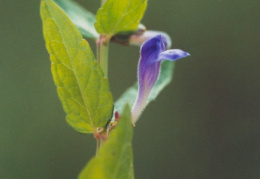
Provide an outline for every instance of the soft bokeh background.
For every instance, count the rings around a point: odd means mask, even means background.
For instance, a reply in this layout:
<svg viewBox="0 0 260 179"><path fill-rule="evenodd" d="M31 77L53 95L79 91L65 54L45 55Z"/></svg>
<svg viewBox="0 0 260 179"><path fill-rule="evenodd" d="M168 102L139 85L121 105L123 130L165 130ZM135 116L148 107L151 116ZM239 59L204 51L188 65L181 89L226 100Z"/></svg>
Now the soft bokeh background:
<svg viewBox="0 0 260 179"><path fill-rule="evenodd" d="M165 89L156 102L151 103L134 130L134 155L135 175L137 179L221 179L260 179L260 72L259 68L260 64L260 0L254 0L171 0L149 0L148 9L142 22L150 29L155 29L168 32L173 40L173 47L184 49L193 55L189 58L181 60L176 63L173 82ZM67 179L76 178L79 172L95 153L96 144L92 135L81 135L74 131L64 120L65 115L57 96L50 70L50 61L43 41L41 21L39 15L39 7L40 1L14 1L0 0L0 30L1 34L0 47L0 179L26 179L30 178L41 179L51 178L60 179ZM129 86L133 84L136 78L136 71L139 49L135 47L127 47L111 44L109 71L110 83L115 99ZM97 0L81 0L80 3L95 13L101 3ZM91 44L94 50L94 44L91 40Z"/></svg>

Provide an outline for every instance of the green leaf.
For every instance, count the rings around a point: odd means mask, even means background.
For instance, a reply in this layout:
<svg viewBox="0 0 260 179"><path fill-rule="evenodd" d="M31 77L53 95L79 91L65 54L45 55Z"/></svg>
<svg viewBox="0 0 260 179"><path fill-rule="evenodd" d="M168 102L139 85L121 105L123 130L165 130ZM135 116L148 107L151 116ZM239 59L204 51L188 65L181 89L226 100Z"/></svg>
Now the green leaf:
<svg viewBox="0 0 260 179"><path fill-rule="evenodd" d="M161 72L159 77L156 83L153 88L148 100L148 103L156 99L160 92L171 82L173 74L174 63L170 61L164 61L161 66ZM119 112L120 115L121 113L124 105L128 103L129 104L132 106L134 104L138 91L138 86L136 82L134 85L126 90L116 102L115 105L115 110Z"/></svg>
<svg viewBox="0 0 260 179"><path fill-rule="evenodd" d="M119 32L131 31L135 31L138 27L139 23L142 18L146 8L147 4L147 0L107 0L105 4L98 10L97 15L97 19L95 25L97 31L101 34L105 34L109 36L110 37Z"/></svg>
<svg viewBox="0 0 260 179"><path fill-rule="evenodd" d="M96 61L87 41L83 39L77 28L73 24L63 11L54 3L50 0L41 0L41 16L43 23L43 30L47 49L50 55L51 63L51 68L54 80L60 100L67 115L66 118L67 122L76 130L83 133L91 133L95 128L104 127L109 119L110 119L113 108L113 102L111 93L110 93L108 81L104 77L101 69L99 65Z"/></svg>
<svg viewBox="0 0 260 179"><path fill-rule="evenodd" d="M130 109L129 105L126 105L123 113L116 127L111 133L109 137L100 148L96 157L93 158L85 167L80 174L79 179L134 179L133 168L133 159L132 144L133 128L131 122L131 116Z"/></svg>
<svg viewBox="0 0 260 179"><path fill-rule="evenodd" d="M94 38L94 39L98 38L99 34L96 31L94 27L94 24L96 19L95 15L88 11L80 5L77 3L71 0L54 0L54 1L58 6L64 10L64 11L69 17L74 24L79 30L82 35L87 38Z"/></svg>

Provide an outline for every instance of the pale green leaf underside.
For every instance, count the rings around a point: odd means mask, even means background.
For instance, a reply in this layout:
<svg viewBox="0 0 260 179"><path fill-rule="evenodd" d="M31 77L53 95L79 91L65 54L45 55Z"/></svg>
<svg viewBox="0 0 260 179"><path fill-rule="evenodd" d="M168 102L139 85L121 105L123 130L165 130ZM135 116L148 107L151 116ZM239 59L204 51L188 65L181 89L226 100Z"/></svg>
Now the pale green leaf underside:
<svg viewBox="0 0 260 179"><path fill-rule="evenodd" d="M94 38L94 39L98 38L99 34L96 31L94 25L96 19L95 15L88 11L80 5L72 0L54 0L55 3L60 6L69 17L74 24L79 30L82 35L87 38Z"/></svg>
<svg viewBox="0 0 260 179"><path fill-rule="evenodd" d="M95 25L97 31L101 34L105 34L109 36L111 36L118 33L119 32L131 31L135 31L137 28L141 19L142 19L144 13L147 5L147 0L107 0L105 4L98 10L97 15L97 19Z"/></svg>
<svg viewBox="0 0 260 179"><path fill-rule="evenodd" d="M147 104L156 99L160 92L171 82L173 74L174 62L168 61L164 61L161 66L161 70L160 75L156 83L153 88L148 100ZM119 114L122 112L123 108L124 105L128 103L129 104L132 106L134 104L138 91L138 86L136 82L134 85L126 90L116 102L115 105L115 110L119 112Z"/></svg>
<svg viewBox="0 0 260 179"><path fill-rule="evenodd" d="M79 179L134 179L133 168L133 159L132 144L133 128L131 122L130 106L129 108L128 104L124 109L124 111L121 117L117 126L111 133L108 140L102 145L98 152L98 155L91 160L86 166L80 174Z"/></svg>
<svg viewBox="0 0 260 179"><path fill-rule="evenodd" d="M112 96L109 89L108 81L103 76L102 70L95 60L92 52L87 41L83 39L77 28L73 24L64 12L54 3L50 0L42 0L41 5L41 16L43 23L43 30L47 49L50 55L51 62L51 68L55 84L57 87L58 94L64 109L67 115L66 118L67 122L75 129L80 132L85 133L93 132L94 128L100 127L104 127L108 120L110 119L113 108Z"/></svg>

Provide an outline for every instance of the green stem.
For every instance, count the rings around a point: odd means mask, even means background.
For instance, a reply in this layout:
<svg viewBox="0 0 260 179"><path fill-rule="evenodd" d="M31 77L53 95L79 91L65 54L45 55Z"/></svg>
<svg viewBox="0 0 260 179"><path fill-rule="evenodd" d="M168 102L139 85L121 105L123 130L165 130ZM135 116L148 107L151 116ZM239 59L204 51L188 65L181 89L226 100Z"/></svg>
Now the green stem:
<svg viewBox="0 0 260 179"><path fill-rule="evenodd" d="M100 142L101 144L100 139L97 139L96 154L96 156L97 156L99 148L100 148Z"/></svg>
<svg viewBox="0 0 260 179"><path fill-rule="evenodd" d="M97 61L98 61L100 65L102 70L103 70L104 76L107 77L108 75L108 57L109 45L109 41L106 35L100 35L100 36L97 42Z"/></svg>

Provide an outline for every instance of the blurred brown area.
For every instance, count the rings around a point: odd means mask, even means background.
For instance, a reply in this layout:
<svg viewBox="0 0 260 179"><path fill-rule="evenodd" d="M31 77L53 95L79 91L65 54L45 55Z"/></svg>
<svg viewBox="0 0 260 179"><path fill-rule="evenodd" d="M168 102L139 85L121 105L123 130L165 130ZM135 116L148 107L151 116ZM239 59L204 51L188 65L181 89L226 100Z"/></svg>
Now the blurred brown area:
<svg viewBox="0 0 260 179"><path fill-rule="evenodd" d="M163 92L156 101L148 106L134 130L134 159L135 175L137 179L237 179L260 179L260 72L259 68L260 50L260 1L254 0L249 1L231 0L189 0L185 1L179 0L149 0L149 5L142 23L149 29L165 31L172 37L173 48L179 48L187 51L193 56L176 62L173 82ZM65 116L57 96L55 87L51 77L49 56L45 48L39 11L39 1L4 1L0 2L0 31L1 35L0 46L0 178L7 179L22 179L35 178L39 179L54 178L70 179L76 177L83 167L95 153L95 141L93 136L79 134L70 127L64 120ZM139 49L135 47L128 47L112 44L110 48L109 76L111 89L116 100L128 86L133 84L136 79L136 69L139 56ZM94 13L100 5L100 1L81 0L80 3ZM95 48L94 42L90 40L91 47Z"/></svg>

